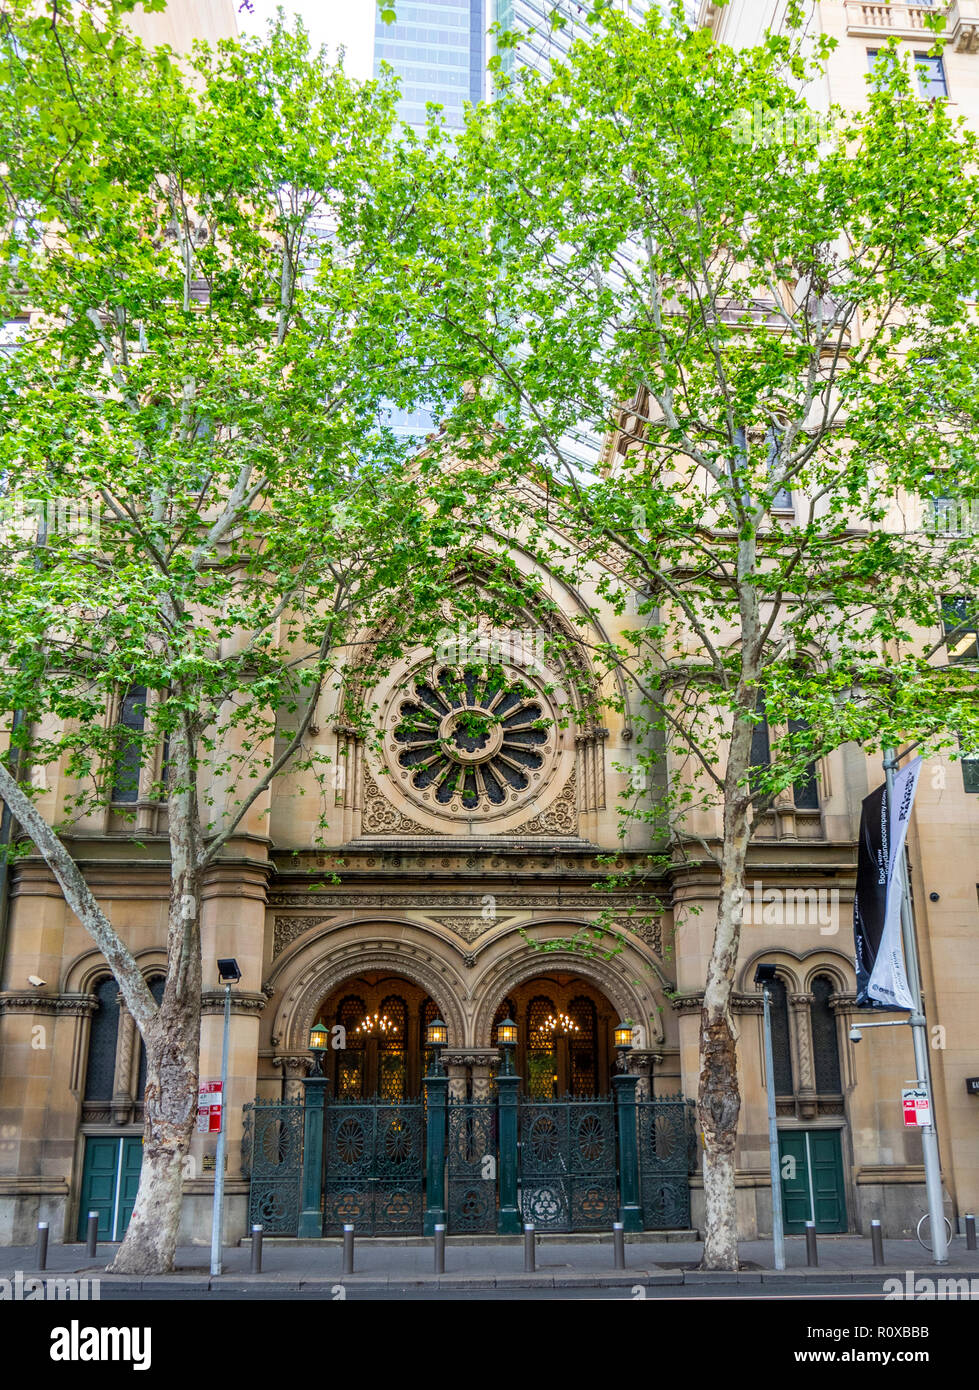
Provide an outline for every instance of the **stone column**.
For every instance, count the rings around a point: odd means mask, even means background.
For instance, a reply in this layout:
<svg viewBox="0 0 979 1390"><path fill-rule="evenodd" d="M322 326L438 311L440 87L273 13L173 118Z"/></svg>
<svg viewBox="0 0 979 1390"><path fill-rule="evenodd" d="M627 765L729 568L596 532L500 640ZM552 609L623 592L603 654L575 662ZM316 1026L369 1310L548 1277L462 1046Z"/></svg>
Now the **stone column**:
<svg viewBox="0 0 979 1390"><path fill-rule="evenodd" d="M308 1074L312 1066L311 1058L305 1053L281 1054L272 1059L273 1068L281 1069L283 1077L283 1099L287 1102L297 1102L302 1100L303 1092L303 1080Z"/></svg>
<svg viewBox="0 0 979 1390"><path fill-rule="evenodd" d="M810 1014L810 996L806 994L790 994L788 998L794 1043L795 1060L797 1064L795 1089L799 1119L810 1120L816 1117L817 1110Z"/></svg>
<svg viewBox="0 0 979 1390"><path fill-rule="evenodd" d="M135 1021L119 995L119 1020L117 1037L113 1091L111 1106L114 1123L121 1126L129 1123L132 1116L136 1078L134 1071L134 1053L137 1034Z"/></svg>

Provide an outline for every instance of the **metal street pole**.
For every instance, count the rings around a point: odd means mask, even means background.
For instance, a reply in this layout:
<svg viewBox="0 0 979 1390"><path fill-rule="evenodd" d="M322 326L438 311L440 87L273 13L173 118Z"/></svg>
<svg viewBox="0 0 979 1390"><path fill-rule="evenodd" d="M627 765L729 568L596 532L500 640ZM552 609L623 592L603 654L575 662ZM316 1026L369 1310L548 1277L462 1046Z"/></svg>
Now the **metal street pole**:
<svg viewBox="0 0 979 1390"><path fill-rule="evenodd" d="M928 1100L929 1124L921 1127L927 1198L931 1227L933 1259L936 1264L948 1263L948 1242L946 1237L934 1095L931 1080L926 1019L923 1008L920 971L914 921L910 899L903 849L895 866L901 891L902 942L908 983L914 1006L908 1019L912 1034L917 1084L925 1090ZM894 779L897 768L897 757L893 748L885 748L883 764L886 781L889 818L894 804Z"/></svg>
<svg viewBox="0 0 979 1390"><path fill-rule="evenodd" d="M771 1177L774 1261L776 1271L785 1270L784 1230L782 1205L775 1091L769 985L766 981L763 986L763 1022Z"/></svg>
<svg viewBox="0 0 979 1390"><path fill-rule="evenodd" d="M221 1073L221 1106L216 1158L212 1227L210 1272L213 1277L222 1274L222 1239L225 1159L227 1126L227 1082L230 1024L231 984L230 980L225 987L225 997Z"/></svg>

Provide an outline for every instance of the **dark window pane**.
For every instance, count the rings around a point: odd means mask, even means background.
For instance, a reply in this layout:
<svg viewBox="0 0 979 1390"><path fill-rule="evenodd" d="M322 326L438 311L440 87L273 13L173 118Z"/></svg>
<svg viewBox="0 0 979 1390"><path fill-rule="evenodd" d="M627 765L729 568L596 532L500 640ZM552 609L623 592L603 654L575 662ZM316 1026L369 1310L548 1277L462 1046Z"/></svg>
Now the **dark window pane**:
<svg viewBox="0 0 979 1390"><path fill-rule="evenodd" d="M91 1018L84 1099L88 1101L111 1101L113 1089L116 1047L119 1020L118 985L112 977L106 977L99 982L94 991L98 999L98 1004Z"/></svg>
<svg viewBox="0 0 979 1390"><path fill-rule="evenodd" d="M806 809L819 810L818 786L815 763L808 763L802 777L794 783L794 804L797 809ZM807 730L810 726L806 720L789 720L788 727L790 734Z"/></svg>
<svg viewBox="0 0 979 1390"><path fill-rule="evenodd" d="M944 595L941 600L941 616L945 635L955 632L947 647L950 662L973 661L977 659L977 646L979 642L979 603L962 596Z"/></svg>
<svg viewBox="0 0 979 1390"><path fill-rule="evenodd" d="M769 730L765 713L765 705L763 695L759 692L756 704L756 712L762 716L761 721L754 724L752 733L750 753L750 761L752 769L768 767L770 763L770 741ZM753 790L757 790L757 778L753 775L750 783Z"/></svg>
<svg viewBox="0 0 979 1390"><path fill-rule="evenodd" d="M784 982L777 977L769 989L771 1000L771 1017L773 1060L773 1067L776 1095L793 1095L793 1086L789 1031L788 1006Z"/></svg>
<svg viewBox="0 0 979 1390"><path fill-rule="evenodd" d="M965 758L961 760L964 788L967 793L979 793L979 757Z"/></svg>
<svg viewBox="0 0 979 1390"><path fill-rule="evenodd" d="M812 984L813 999L810 1008L810 1013L814 1058L815 1084L817 1092L821 1094L838 1094L842 1091L838 1039L837 1020L830 1007L830 999L833 993L833 984L827 977L817 977Z"/></svg>
<svg viewBox="0 0 979 1390"><path fill-rule="evenodd" d="M132 803L138 799L138 788L141 759L141 744L138 736L142 733L145 721L146 687L131 687L123 699L118 726L119 731L113 779L112 802Z"/></svg>
<svg viewBox="0 0 979 1390"><path fill-rule="evenodd" d="M915 53L914 58L921 94L927 98L943 98L948 96L943 62L942 58L924 53Z"/></svg>

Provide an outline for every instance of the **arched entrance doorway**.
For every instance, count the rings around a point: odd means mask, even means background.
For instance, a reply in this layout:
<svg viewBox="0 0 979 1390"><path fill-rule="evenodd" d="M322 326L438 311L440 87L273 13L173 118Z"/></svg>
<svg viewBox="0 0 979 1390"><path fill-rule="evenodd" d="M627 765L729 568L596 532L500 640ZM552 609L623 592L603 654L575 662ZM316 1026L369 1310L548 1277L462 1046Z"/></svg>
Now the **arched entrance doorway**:
<svg viewBox="0 0 979 1390"><path fill-rule="evenodd" d="M609 1094L614 1064L613 1031L619 1016L604 994L581 976L559 971L532 977L510 991L497 1008L493 1023L492 1044L498 1045L498 1024L509 1016L518 1025L518 1040L514 1064L521 1081L521 1092L530 1099L545 1100L565 1095L581 1097Z"/></svg>
<svg viewBox="0 0 979 1390"><path fill-rule="evenodd" d="M333 1043L324 1061L332 1095L338 1099L362 1099L375 1096L392 1103L421 1095L423 1076L431 1060L425 1045L427 1024L439 1015L437 1005L424 990L403 976L381 971L370 971L348 978L323 1001L316 1016L331 1027Z"/></svg>

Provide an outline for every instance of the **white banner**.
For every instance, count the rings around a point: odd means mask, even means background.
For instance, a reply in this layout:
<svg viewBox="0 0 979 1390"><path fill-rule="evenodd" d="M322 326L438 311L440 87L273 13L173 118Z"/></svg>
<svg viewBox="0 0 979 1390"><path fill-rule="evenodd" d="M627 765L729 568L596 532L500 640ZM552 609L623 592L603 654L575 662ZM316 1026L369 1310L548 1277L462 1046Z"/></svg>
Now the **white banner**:
<svg viewBox="0 0 979 1390"><path fill-rule="evenodd" d="M879 949L869 980L868 996L884 1005L910 1010L916 1007L908 984L902 944L901 919L902 885L897 871L903 860L905 843L922 763L920 756L895 774L893 788L893 802L888 807L889 841L888 869L884 926Z"/></svg>

